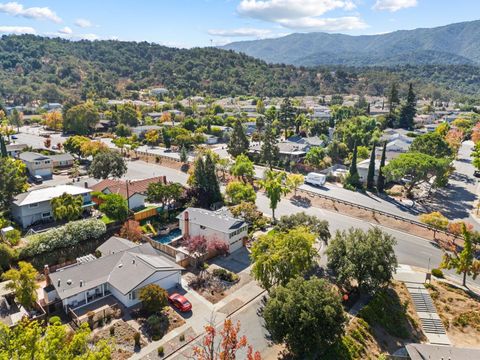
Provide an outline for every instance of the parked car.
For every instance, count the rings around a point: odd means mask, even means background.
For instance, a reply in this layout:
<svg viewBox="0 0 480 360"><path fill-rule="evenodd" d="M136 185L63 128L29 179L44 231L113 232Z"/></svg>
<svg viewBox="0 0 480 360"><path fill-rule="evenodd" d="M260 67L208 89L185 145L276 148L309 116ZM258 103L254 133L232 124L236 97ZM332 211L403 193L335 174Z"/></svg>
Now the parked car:
<svg viewBox="0 0 480 360"><path fill-rule="evenodd" d="M43 183L43 179L42 176L38 175L36 175L32 177L32 181L36 184L41 184Z"/></svg>
<svg viewBox="0 0 480 360"><path fill-rule="evenodd" d="M479 170L475 170L473 176L474 174L474 177L480 178L480 171Z"/></svg>
<svg viewBox="0 0 480 360"><path fill-rule="evenodd" d="M312 172L310 173L308 173L304 181L305 184L307 184L315 186L321 186L325 185L326 179L326 175Z"/></svg>
<svg viewBox="0 0 480 360"><path fill-rule="evenodd" d="M169 295L168 299L171 305L178 309L179 311L183 312L187 312L191 310L192 308L192 304L183 296L177 293L176 293Z"/></svg>
<svg viewBox="0 0 480 360"><path fill-rule="evenodd" d="M12 134L11 139L16 140L19 138L15 135L13 135Z"/></svg>

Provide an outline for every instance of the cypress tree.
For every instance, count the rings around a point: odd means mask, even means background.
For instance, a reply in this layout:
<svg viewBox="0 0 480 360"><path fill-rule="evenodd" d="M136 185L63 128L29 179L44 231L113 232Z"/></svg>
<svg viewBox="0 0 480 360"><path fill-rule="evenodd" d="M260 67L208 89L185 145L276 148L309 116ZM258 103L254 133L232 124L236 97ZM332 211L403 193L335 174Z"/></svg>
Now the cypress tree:
<svg viewBox="0 0 480 360"><path fill-rule="evenodd" d="M239 120L235 121L233 130L229 141L227 150L229 154L235 158L242 154L246 154L248 150L249 146L249 141L245 133L242 123Z"/></svg>
<svg viewBox="0 0 480 360"><path fill-rule="evenodd" d="M261 149L260 153L261 161L265 163L272 169L273 164L278 160L279 156L279 149L277 143L277 139L273 129L273 126L268 122L265 128Z"/></svg>
<svg viewBox="0 0 480 360"><path fill-rule="evenodd" d="M208 206L210 207L211 205L222 201L222 197L219 183L216 171L216 167L213 158L210 153L206 154L204 163L205 165L205 179L207 187L207 192Z"/></svg>
<svg viewBox="0 0 480 360"><path fill-rule="evenodd" d="M374 143L372 148L369 165L367 179L367 188L369 189L373 189L375 184L374 185L375 167L375 153L376 147Z"/></svg>
<svg viewBox="0 0 480 360"><path fill-rule="evenodd" d="M410 82L408 91L406 104L402 107L400 117L400 127L407 129L413 129L414 122L414 118L416 114L416 96L413 90L413 86Z"/></svg>
<svg viewBox="0 0 480 360"><path fill-rule="evenodd" d="M349 170L350 177L353 178L354 176L358 176L357 161L357 145L355 141L354 147L351 164Z"/></svg>
<svg viewBox="0 0 480 360"><path fill-rule="evenodd" d="M6 158L8 156L6 146L5 141L3 137L4 136L0 134L0 157L4 157Z"/></svg>
<svg viewBox="0 0 480 360"><path fill-rule="evenodd" d="M385 178L383 174L383 167L385 166L386 158L386 147L387 143L385 140L383 148L382 153L379 170L379 174L377 180L377 189L379 192L383 192L384 191L385 183Z"/></svg>

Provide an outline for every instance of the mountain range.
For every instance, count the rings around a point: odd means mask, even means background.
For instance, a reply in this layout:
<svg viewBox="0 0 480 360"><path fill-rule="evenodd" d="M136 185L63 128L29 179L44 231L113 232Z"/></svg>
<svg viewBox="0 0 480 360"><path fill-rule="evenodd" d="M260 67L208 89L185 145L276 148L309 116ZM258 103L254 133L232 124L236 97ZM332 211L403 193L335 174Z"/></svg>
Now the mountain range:
<svg viewBox="0 0 480 360"><path fill-rule="evenodd" d="M430 65L480 65L480 20L467 22L458 23L432 28L421 28L413 30L402 30L384 34L355 36L340 34L318 33L296 33L279 38L236 42L225 45L221 48L237 51L264 60L270 63L281 63L302 66L334 65L359 66Z"/></svg>

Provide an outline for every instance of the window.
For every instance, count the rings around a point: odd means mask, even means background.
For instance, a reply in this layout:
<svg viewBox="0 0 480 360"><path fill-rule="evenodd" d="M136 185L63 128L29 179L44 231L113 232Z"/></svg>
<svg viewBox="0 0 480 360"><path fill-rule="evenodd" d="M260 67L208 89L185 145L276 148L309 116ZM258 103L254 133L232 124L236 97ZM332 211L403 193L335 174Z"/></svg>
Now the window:
<svg viewBox="0 0 480 360"><path fill-rule="evenodd" d="M40 162L39 161L35 161L35 165L40 165Z"/></svg>
<svg viewBox="0 0 480 360"><path fill-rule="evenodd" d="M129 293L129 300L135 300L136 298L136 293L137 292L133 291Z"/></svg>
<svg viewBox="0 0 480 360"><path fill-rule="evenodd" d="M51 216L50 212L44 212L46 213L42 213L42 218L47 218Z"/></svg>
<svg viewBox="0 0 480 360"><path fill-rule="evenodd" d="M206 227L202 225L200 225L200 227L202 230L206 229Z"/></svg>
<svg viewBox="0 0 480 360"><path fill-rule="evenodd" d="M47 160L43 163L47 164L50 164L50 160Z"/></svg>
<svg viewBox="0 0 480 360"><path fill-rule="evenodd" d="M29 204L29 208L34 208L38 207L38 203L31 203L33 204Z"/></svg>

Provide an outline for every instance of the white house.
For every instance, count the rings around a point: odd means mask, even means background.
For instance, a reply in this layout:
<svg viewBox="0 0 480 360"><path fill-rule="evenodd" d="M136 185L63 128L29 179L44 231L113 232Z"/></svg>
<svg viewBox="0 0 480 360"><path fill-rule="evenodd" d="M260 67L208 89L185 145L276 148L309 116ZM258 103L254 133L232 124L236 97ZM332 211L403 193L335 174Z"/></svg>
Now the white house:
<svg viewBox="0 0 480 360"><path fill-rule="evenodd" d="M213 211L197 208L189 207L178 216L179 222L179 228L181 229L183 237L196 236L203 236L207 238L216 238L225 241L229 246L229 253L233 252L239 249L243 246L243 241L248 235L248 224L242 220L234 218L223 210Z"/></svg>
<svg viewBox="0 0 480 360"><path fill-rule="evenodd" d="M86 188L69 185L58 185L60 186L38 189L17 195L11 205L11 213L13 218L24 228L28 227L36 222L43 221L51 221L53 218L51 200L64 194L65 193L76 196L82 196L83 200L83 208L87 209L95 205L91 200L90 194L91 190Z"/></svg>
<svg viewBox="0 0 480 360"><path fill-rule="evenodd" d="M365 183L367 181L369 165L370 163L370 159L367 159L357 163L357 168L360 180L361 181ZM375 163L374 181L377 181L378 176L380 167L380 160L376 158Z"/></svg>
<svg viewBox="0 0 480 360"><path fill-rule="evenodd" d="M48 285L44 288L44 294L47 305L61 300L65 312L69 309L76 310L86 305L106 297L112 295L127 308L139 303L139 291L148 284L156 284L165 289L175 288L181 282L181 272L183 268L159 253L148 243L138 244L122 239L120 247L118 238L112 237L102 245L102 253L107 254L97 259L91 256L90 260L79 262L75 265L62 268L50 274L47 266L45 270ZM111 252L109 248L120 250Z"/></svg>
<svg viewBox="0 0 480 360"><path fill-rule="evenodd" d="M30 176L34 177L36 176L40 176L45 179L51 179L53 172L53 163L50 157L38 153L32 152L24 152L19 154L19 158L26 166L28 172Z"/></svg>

